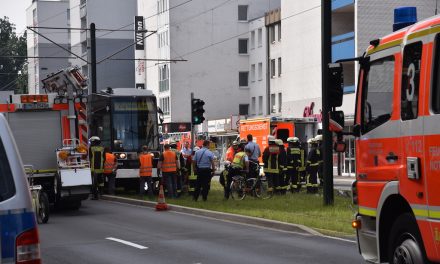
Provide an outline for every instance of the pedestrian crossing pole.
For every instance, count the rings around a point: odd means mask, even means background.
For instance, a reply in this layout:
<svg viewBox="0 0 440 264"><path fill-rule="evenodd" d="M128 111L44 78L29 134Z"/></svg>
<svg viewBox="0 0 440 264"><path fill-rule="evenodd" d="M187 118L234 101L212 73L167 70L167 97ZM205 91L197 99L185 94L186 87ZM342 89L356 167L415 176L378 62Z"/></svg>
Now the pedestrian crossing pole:
<svg viewBox="0 0 440 264"><path fill-rule="evenodd" d="M331 0L321 0L321 6L322 10L321 14L322 34L322 115L323 151L323 164L324 192L324 205L334 205L333 180L332 141L332 135L329 129L329 114L330 110L328 98L329 85L328 70L328 65L331 61L332 54L331 51L331 23Z"/></svg>

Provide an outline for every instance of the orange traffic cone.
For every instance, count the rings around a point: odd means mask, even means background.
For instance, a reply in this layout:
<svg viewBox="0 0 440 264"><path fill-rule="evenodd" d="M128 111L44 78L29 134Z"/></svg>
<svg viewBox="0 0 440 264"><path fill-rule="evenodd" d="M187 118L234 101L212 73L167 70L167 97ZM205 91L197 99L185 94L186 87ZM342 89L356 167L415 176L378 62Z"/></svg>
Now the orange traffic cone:
<svg viewBox="0 0 440 264"><path fill-rule="evenodd" d="M164 194L163 185L160 185L160 189L157 203L155 207L156 210L159 211L164 211L168 209L168 207L165 201L165 197Z"/></svg>

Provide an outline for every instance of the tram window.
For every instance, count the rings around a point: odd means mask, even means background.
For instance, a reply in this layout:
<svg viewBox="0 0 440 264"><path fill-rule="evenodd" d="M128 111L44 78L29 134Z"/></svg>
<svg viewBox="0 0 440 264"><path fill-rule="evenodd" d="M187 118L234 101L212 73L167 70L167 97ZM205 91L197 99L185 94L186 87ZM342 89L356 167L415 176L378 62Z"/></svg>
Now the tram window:
<svg viewBox="0 0 440 264"><path fill-rule="evenodd" d="M402 74L401 99L401 120L409 120L417 118L418 114L419 88L420 75L422 52L422 42L418 42L407 45L405 48L404 52Z"/></svg>
<svg viewBox="0 0 440 264"><path fill-rule="evenodd" d="M436 36L435 44L435 48L434 55L435 53L434 67L432 79L433 80L431 96L432 112L436 114L440 114L440 34Z"/></svg>

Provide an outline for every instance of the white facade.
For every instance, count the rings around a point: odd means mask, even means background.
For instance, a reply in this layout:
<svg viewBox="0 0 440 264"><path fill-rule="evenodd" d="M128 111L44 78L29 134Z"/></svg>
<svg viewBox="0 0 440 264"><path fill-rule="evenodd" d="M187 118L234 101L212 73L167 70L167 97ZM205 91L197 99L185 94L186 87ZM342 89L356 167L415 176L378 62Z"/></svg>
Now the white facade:
<svg viewBox="0 0 440 264"><path fill-rule="evenodd" d="M282 96L284 87L284 83L282 71L282 33L281 31L283 22L277 19L275 22L268 22L270 16L275 17L280 10L281 9L272 10L272 11L266 15L267 36L266 40L269 47L268 51L269 51L267 60L269 69L268 74L270 82L268 88L268 95L270 96L268 101L269 105L268 111L268 115L277 116L281 116L282 110Z"/></svg>
<svg viewBox="0 0 440 264"><path fill-rule="evenodd" d="M188 2L181 0L163 0L159 1L138 1L139 15L146 17L146 29L159 31L147 39L146 48L147 59L186 59L188 62L167 63L156 61L149 61L146 65L147 72L146 77L147 88L152 90L158 98L158 102L165 114L165 122L190 122L190 93L194 92L194 97L205 101L205 119L210 120L225 118L239 114L247 111L249 107L249 93L251 85L249 81L249 21L263 16L265 12L280 6L280 0L243 0L226 2L218 0L207 1L199 0ZM247 52L239 52L239 43L241 39L242 46L248 40ZM238 19L239 10L243 11L244 18ZM243 80L239 84L240 75Z"/></svg>
<svg viewBox="0 0 440 264"><path fill-rule="evenodd" d="M249 22L249 64L249 93L250 103L249 116L262 116L266 114L267 110L267 40L265 22L265 17L261 17Z"/></svg>
<svg viewBox="0 0 440 264"><path fill-rule="evenodd" d="M319 113L322 104L321 93L321 0L299 1L282 0L282 29L283 43L282 47L283 63L283 103L282 112L283 116L302 117L305 108L314 102L314 114ZM378 1L358 0L349 5L333 11L333 36L345 33L354 30L354 45L353 56L361 56L369 44L370 40L381 37L392 32L392 27L394 16L394 9L403 6L417 6L418 21L434 15L435 9L435 1L425 0L390 0ZM357 64L346 64L344 68L345 85L357 85ZM347 116L354 116L355 92L344 94L344 102L341 108ZM340 2L348 2L335 0L331 3Z"/></svg>
<svg viewBox="0 0 440 264"><path fill-rule="evenodd" d="M70 0L70 15L72 28L89 28L91 23L95 23L96 31L96 52L97 62L134 43L134 32L129 30L134 30L134 17L137 13L137 0ZM97 91L109 88L135 87L134 61L130 59L134 59L134 47L131 47L109 59L101 62L97 66ZM72 52L80 56L90 62L90 39L89 32L85 30L71 30L71 42ZM72 66L78 66L86 76L90 76L90 68L87 63L79 59L71 59ZM127 31L104 31L99 29L122 29ZM128 59L130 60L114 60L116 59Z"/></svg>
<svg viewBox="0 0 440 264"><path fill-rule="evenodd" d="M63 68L68 67L69 63L67 58L70 54L41 36L29 30L27 32L27 55L32 58L28 58L28 88L30 94L36 94L43 93L41 80L45 78L49 74L56 72ZM69 27L69 4L68 0L62 0L58 1L34 1L26 10L27 26L38 27L59 27L64 28ZM69 35L67 30L63 29L33 29L41 34L65 48L69 50ZM55 59L49 59L43 57L60 57Z"/></svg>

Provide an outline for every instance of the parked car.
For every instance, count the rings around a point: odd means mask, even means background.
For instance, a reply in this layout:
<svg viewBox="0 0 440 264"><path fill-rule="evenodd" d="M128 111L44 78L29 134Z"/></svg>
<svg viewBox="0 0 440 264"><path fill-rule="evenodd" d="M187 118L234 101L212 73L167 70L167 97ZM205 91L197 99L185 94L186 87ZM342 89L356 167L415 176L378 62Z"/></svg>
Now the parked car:
<svg viewBox="0 0 440 264"><path fill-rule="evenodd" d="M0 113L0 242L1 246L0 263L41 263L39 239L35 214L32 207L31 197L25 171L13 137L9 128L7 121L4 116Z"/></svg>

